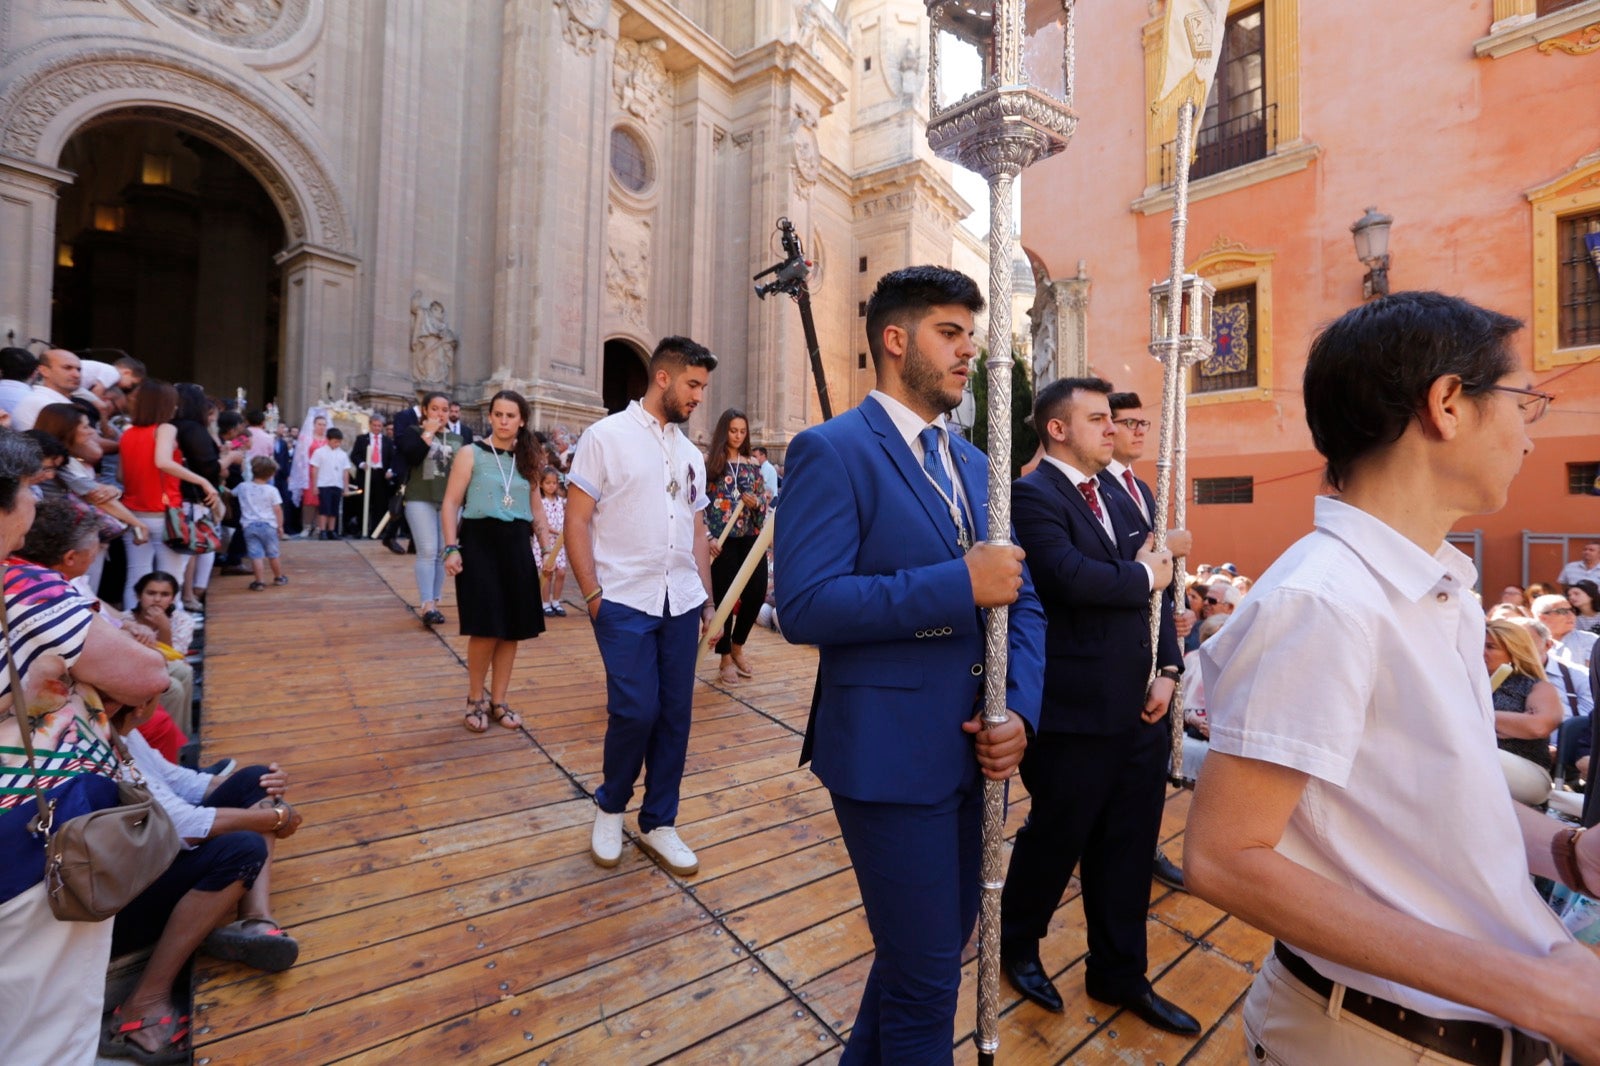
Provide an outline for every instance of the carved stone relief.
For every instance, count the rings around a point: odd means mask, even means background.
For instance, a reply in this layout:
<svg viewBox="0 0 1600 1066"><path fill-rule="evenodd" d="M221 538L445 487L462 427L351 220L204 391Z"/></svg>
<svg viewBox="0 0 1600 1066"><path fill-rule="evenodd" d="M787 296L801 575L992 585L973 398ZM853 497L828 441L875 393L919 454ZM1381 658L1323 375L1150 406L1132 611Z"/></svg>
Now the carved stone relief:
<svg viewBox="0 0 1600 1066"><path fill-rule="evenodd" d="M617 44L612 80L615 97L620 108L647 123L654 119L665 101L670 80L659 51L653 47L631 39L620 39Z"/></svg>
<svg viewBox="0 0 1600 1066"><path fill-rule="evenodd" d="M174 56L126 50L80 53L18 80L0 99L0 152L27 159L38 158L46 131L55 117L87 98L160 93L186 101L191 109L142 105L114 109L117 117L148 117L200 133L231 152L263 183L282 212L291 242L304 241L346 251L350 235L341 202L325 167L268 106L258 101L245 86Z"/></svg>
<svg viewBox="0 0 1600 1066"><path fill-rule="evenodd" d="M415 381L420 384L446 385L450 383L459 347L459 334L448 324L445 308L440 300L425 301L421 289L413 291L410 301L412 370Z"/></svg>
<svg viewBox="0 0 1600 1066"><path fill-rule="evenodd" d="M155 5L176 22L197 35L238 47L265 49L283 42L303 24L310 5L310 0L152 0Z"/></svg>
<svg viewBox="0 0 1600 1066"><path fill-rule="evenodd" d="M792 0L795 25L795 42L814 57L817 53L817 40L821 25L821 16L818 6L817 0Z"/></svg>
<svg viewBox="0 0 1600 1066"><path fill-rule="evenodd" d="M816 131L818 121L817 117L804 108L796 105L790 124L791 135L793 140L793 167L798 188L802 195L807 194L816 181L820 173L821 163L820 151Z"/></svg>
<svg viewBox="0 0 1600 1066"><path fill-rule="evenodd" d="M309 106L315 106L316 74L315 69L310 69L285 80L285 85L305 102Z"/></svg>
<svg viewBox="0 0 1600 1066"><path fill-rule="evenodd" d="M614 205L608 209L607 232L608 253L605 270L605 284L610 311L624 321L640 328L645 328L651 263L651 224L649 220L617 209Z"/></svg>
<svg viewBox="0 0 1600 1066"><path fill-rule="evenodd" d="M900 96L905 106L914 106L923 89L926 66L923 58L920 38L914 35L900 40L898 50L893 50L886 40L881 60L890 89Z"/></svg>
<svg viewBox="0 0 1600 1066"><path fill-rule="evenodd" d="M562 11L562 31L564 40L581 55L592 55L602 34L606 15L606 0L554 0L556 7Z"/></svg>

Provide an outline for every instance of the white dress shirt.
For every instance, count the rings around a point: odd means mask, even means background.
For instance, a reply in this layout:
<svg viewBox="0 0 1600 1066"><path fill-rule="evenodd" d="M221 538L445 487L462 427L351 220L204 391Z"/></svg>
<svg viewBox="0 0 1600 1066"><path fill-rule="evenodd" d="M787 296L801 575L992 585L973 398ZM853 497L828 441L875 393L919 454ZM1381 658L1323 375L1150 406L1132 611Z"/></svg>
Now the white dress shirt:
<svg viewBox="0 0 1600 1066"><path fill-rule="evenodd" d="M1145 522L1153 528L1153 516L1148 508L1146 500L1142 492L1128 490L1125 473L1131 473L1131 468L1117 460L1113 459L1109 463L1106 469L1116 481L1119 488L1129 492Z"/></svg>
<svg viewBox="0 0 1600 1066"><path fill-rule="evenodd" d="M970 539L976 541L975 522L970 501L967 497L961 477L957 474L949 446L947 416L941 413L930 423L900 401L875 388L868 395L881 405L908 446L918 466L922 467L925 461L925 452L920 439L921 432L931 426L939 430L940 461L951 481L957 499L969 523L974 523L967 531Z"/></svg>
<svg viewBox="0 0 1600 1066"><path fill-rule="evenodd" d="M1483 664L1484 612L1471 593L1477 574L1469 559L1446 543L1431 555L1376 518L1329 496L1315 499L1315 530L1294 545L1262 575L1224 628L1200 648L1213 750L1296 769L1307 775L1305 789L1275 850L1326 878L1436 927L1533 956L1544 956L1572 938L1533 888L1519 824L1499 762L1488 676ZM1435 1017L1508 1024L1479 1010L1329 962L1291 944L1333 981Z"/></svg>
<svg viewBox="0 0 1600 1066"><path fill-rule="evenodd" d="M1580 557L1567 562L1561 571L1557 579L1559 583L1565 586L1573 584L1580 580L1588 580L1600 584L1600 563L1593 567L1588 567Z"/></svg>
<svg viewBox="0 0 1600 1066"><path fill-rule="evenodd" d="M603 600L619 603L655 617L662 617L665 604L675 616L702 605L708 599L695 556L695 515L707 505L705 467L701 453L672 422L663 426L635 400L623 411L596 422L580 438L568 477L570 484L596 500L592 525L597 579L604 590ZM676 495L667 489L676 481Z"/></svg>
<svg viewBox="0 0 1600 1066"><path fill-rule="evenodd" d="M20 399L12 410L11 428L17 432L24 432L33 428L39 414L43 408L52 404L72 403L71 397L63 395L47 385L35 384L28 394Z"/></svg>

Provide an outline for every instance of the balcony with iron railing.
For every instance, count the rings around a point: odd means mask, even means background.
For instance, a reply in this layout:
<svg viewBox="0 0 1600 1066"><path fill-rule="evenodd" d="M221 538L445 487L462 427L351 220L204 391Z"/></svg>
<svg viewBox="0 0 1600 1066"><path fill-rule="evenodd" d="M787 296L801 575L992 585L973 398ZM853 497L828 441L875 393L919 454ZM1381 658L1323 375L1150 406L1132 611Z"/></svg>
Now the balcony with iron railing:
<svg viewBox="0 0 1600 1066"><path fill-rule="evenodd" d="M1278 142L1277 121L1277 104L1273 103L1201 130L1197 138L1197 149L1190 171L1190 180L1195 181L1265 158L1275 150ZM1168 189L1176 183L1175 149L1176 140L1164 143L1161 148L1160 186Z"/></svg>

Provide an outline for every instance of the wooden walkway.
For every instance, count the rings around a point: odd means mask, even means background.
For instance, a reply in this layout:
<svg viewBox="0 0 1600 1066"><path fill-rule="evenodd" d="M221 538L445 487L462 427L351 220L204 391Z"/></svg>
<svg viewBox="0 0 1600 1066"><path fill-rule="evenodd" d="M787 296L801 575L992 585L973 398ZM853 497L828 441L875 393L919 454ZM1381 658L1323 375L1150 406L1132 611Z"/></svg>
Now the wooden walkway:
<svg viewBox="0 0 1600 1066"><path fill-rule="evenodd" d="M587 855L604 724L604 678L586 616L575 608L523 649L510 699L528 727L472 736L461 727L465 641L448 625L435 637L416 622L411 561L373 544L290 542L284 554L291 585L252 594L241 577L212 583L204 698L205 758L284 763L306 826L279 847L271 873L275 914L302 944L299 964L273 976L199 956L195 966L196 1063L606 1063L831 1063L838 1059L871 958L871 941L825 790L796 764L816 658L759 628L748 649L757 679L724 691L702 670L678 826L701 860L700 876L670 877L629 844L615 870L599 869ZM1068 1003L1064 1016L1049 1015L1003 988L1002 1062L1207 1064L1240 1060L1239 1001L1270 942L1260 933L1191 896L1153 885L1149 932L1155 987L1200 1017L1208 1030L1200 1041L1179 1040L1087 999L1079 973L1087 945L1076 895L1061 906L1043 955ZM971 1063L976 968L968 946L956 1062ZM1177 861L1189 795L1171 795L1162 836ZM1013 833L1028 809L1017 786L1008 821Z"/></svg>

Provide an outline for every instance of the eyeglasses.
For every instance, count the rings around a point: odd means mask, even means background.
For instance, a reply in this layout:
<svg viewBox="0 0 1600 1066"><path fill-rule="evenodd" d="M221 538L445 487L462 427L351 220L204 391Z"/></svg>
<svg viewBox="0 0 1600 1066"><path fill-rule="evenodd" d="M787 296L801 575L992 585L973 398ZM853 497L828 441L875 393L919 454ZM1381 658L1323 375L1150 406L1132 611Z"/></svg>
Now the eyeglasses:
<svg viewBox="0 0 1600 1066"><path fill-rule="evenodd" d="M1549 615L1575 615L1575 609L1568 607L1563 608L1555 608L1539 612L1540 616Z"/></svg>
<svg viewBox="0 0 1600 1066"><path fill-rule="evenodd" d="M1219 599L1207 596L1204 600L1206 604L1215 606L1220 605L1225 601Z"/></svg>
<svg viewBox="0 0 1600 1066"><path fill-rule="evenodd" d="M1130 418L1114 419L1114 424L1120 425L1131 430L1147 430L1151 424L1150 420Z"/></svg>
<svg viewBox="0 0 1600 1066"><path fill-rule="evenodd" d="M1529 398L1517 401L1517 405L1522 413L1525 424L1532 424L1543 418L1548 411L1549 405L1556 397L1552 394L1536 390L1498 385L1491 385L1490 389L1524 396Z"/></svg>

